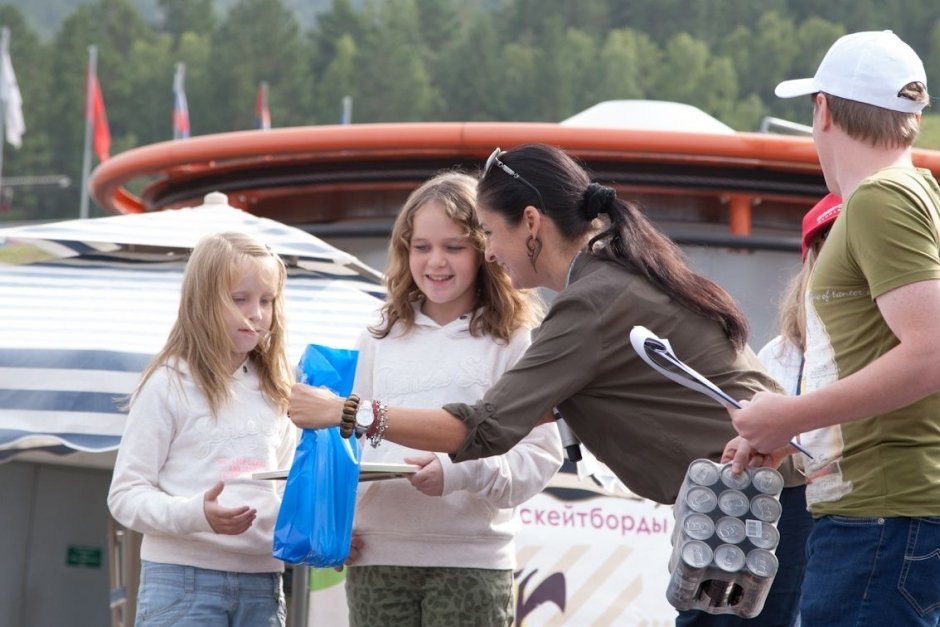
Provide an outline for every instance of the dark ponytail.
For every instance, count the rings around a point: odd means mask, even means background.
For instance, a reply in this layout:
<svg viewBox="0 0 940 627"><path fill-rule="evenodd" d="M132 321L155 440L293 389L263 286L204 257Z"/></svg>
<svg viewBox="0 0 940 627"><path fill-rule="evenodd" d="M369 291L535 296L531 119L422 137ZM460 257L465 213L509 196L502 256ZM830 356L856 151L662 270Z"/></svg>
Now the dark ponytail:
<svg viewBox="0 0 940 627"><path fill-rule="evenodd" d="M545 206L539 208L539 201L532 189L496 168L485 174L478 183L478 202L501 214L509 225L519 225L525 206L534 205L552 219L559 232L570 242L582 241L595 230L605 214L606 229L590 239L588 250L598 257L613 261L640 273L677 301L696 314L719 323L727 336L738 349L743 348L747 342L748 326L744 314L729 294L715 283L693 272L678 246L658 230L635 204L618 199L614 189L591 181L586 171L561 149L543 144L526 144L501 153L500 160L526 179L540 194Z"/></svg>
<svg viewBox="0 0 940 627"><path fill-rule="evenodd" d="M584 191L581 201L581 212L584 219L590 222L597 218L601 214L609 214L611 205L616 201L616 193L614 189L594 182L591 182Z"/></svg>
<svg viewBox="0 0 940 627"><path fill-rule="evenodd" d="M716 283L692 271L679 247L655 227L646 217L638 206L633 203L617 199L612 201L607 212L610 220L609 227L591 239L588 247L596 256L616 262L640 272L652 282L659 286L673 298L695 313L719 323L727 336L739 350L747 344L748 326L746 318L732 297Z"/></svg>

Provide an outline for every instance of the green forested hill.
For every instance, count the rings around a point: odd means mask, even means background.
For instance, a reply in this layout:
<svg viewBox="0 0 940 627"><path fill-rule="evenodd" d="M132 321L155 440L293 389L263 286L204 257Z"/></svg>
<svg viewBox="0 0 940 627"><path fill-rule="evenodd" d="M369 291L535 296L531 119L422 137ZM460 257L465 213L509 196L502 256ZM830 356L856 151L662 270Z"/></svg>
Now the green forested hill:
<svg viewBox="0 0 940 627"><path fill-rule="evenodd" d="M92 0L8 0L2 4L16 6L27 19L30 24L43 39L52 39L62 24L78 6L92 4ZM298 22L307 29L314 26L317 14L330 9L331 0L284 0L284 5L291 10ZM157 24L163 18L159 0L132 0L131 3L148 23ZM223 15L235 4L236 0L214 0L212 4L216 13Z"/></svg>
<svg viewBox="0 0 940 627"><path fill-rule="evenodd" d="M21 149L4 148L3 176L65 174L75 183L69 188L20 188L0 219L38 219L74 215L78 200L84 125L84 76L90 44L98 48L98 74L110 125L113 153L171 138L171 89L175 64L186 63L186 90L193 135L253 128L255 95L261 81L268 82L271 116L275 126L337 123L344 95L353 98L353 122L458 120L559 121L605 99L668 99L694 105L739 130L754 130L766 114L806 123L811 115L808 99L781 100L773 96L773 88L781 79L811 75L829 44L848 31L892 28L926 60L929 85L940 95L940 3L935 0L666 0L238 0L8 0L0 6L0 23L11 28L11 55L23 95L27 131ZM922 145L940 148L940 124L930 117L925 122Z"/></svg>

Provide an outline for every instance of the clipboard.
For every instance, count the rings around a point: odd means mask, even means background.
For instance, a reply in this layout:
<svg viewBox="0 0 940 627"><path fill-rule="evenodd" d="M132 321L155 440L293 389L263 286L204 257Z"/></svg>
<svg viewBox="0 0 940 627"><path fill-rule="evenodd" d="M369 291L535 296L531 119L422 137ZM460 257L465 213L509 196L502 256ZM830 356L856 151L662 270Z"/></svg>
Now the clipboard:
<svg viewBox="0 0 940 627"><path fill-rule="evenodd" d="M385 463L363 462L360 466L360 482L365 482L389 479L402 478L417 471L419 467L414 465L402 463ZM276 470L257 472L251 475L251 479L262 480L283 480L287 478L289 469L280 469Z"/></svg>
<svg viewBox="0 0 940 627"><path fill-rule="evenodd" d="M726 407L741 409L740 403L723 391L702 375L680 360L673 351L668 339L660 338L644 326L634 326L630 334L630 341L637 354L649 365L659 373L677 383L707 396ZM813 456L795 440L791 440L789 444L812 461Z"/></svg>

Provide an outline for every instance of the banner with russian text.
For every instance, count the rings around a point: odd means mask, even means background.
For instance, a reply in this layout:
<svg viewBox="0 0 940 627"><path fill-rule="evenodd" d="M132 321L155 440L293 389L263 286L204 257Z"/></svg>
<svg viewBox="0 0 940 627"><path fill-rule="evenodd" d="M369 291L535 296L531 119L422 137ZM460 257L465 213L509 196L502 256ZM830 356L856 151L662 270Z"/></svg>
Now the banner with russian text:
<svg viewBox="0 0 940 627"><path fill-rule="evenodd" d="M670 538L674 524L672 507L655 503L646 499L606 496L575 490L555 490L550 488L519 507L522 527L516 538L517 557L516 584L516 625L523 627L584 626L597 627L631 625L665 627L674 625L676 611L666 600L665 594L669 579L667 566L671 550Z"/></svg>

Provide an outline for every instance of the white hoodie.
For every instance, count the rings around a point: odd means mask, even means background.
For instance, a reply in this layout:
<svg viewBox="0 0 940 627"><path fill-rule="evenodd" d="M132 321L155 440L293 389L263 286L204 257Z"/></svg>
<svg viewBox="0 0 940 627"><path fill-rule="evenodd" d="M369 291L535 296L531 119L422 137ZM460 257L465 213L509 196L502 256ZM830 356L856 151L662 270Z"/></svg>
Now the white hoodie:
<svg viewBox="0 0 940 627"><path fill-rule="evenodd" d="M141 550L143 560L235 572L282 572L284 563L272 557L273 530L285 482L251 479L252 472L290 467L296 443L297 431L293 424L263 397L255 365L249 360L237 369L232 381L233 399L213 418L206 399L196 386L184 362L158 368L140 392L131 407L115 465L108 501L113 517L124 526L144 534ZM203 509L203 493L220 480L226 482L218 503L228 507L247 505L257 510L257 517L248 531L238 535L222 535L212 532Z"/></svg>
<svg viewBox="0 0 940 627"><path fill-rule="evenodd" d="M382 565L511 569L515 567L514 535L519 527L514 508L542 490L562 464L562 446L555 424L540 425L505 455L455 463L446 454L437 454L444 471L443 497L424 496L404 478L363 483L359 486L354 532L362 536L363 548L355 566ZM519 330L508 344L499 344L490 336L474 337L469 333L469 316L463 316L442 327L416 309L416 327L402 336L400 324L384 339L376 339L366 331L360 338L355 390L366 402L377 398L391 406L426 408L440 407L449 402L477 402L500 375L517 361L529 345L529 330ZM420 452L384 440L374 449L366 438L361 440L364 462L400 462Z"/></svg>

